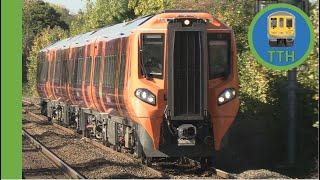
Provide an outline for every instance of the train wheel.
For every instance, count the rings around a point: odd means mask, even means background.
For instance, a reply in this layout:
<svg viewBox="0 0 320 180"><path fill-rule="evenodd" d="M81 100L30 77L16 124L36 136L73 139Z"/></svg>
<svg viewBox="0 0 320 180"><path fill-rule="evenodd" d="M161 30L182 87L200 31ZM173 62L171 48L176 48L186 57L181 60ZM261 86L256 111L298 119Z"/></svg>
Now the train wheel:
<svg viewBox="0 0 320 180"><path fill-rule="evenodd" d="M133 134L134 142L134 155L136 158L140 158L142 157L144 153L143 152L143 148L140 141L137 133L138 127L138 125L137 125L134 132L133 131L134 136Z"/></svg>
<svg viewBox="0 0 320 180"><path fill-rule="evenodd" d="M121 148L122 150L121 145L115 145L115 148L117 152L121 152Z"/></svg>
<svg viewBox="0 0 320 180"><path fill-rule="evenodd" d="M272 47L276 47L278 45L277 41L273 41L269 40L269 46Z"/></svg>
<svg viewBox="0 0 320 180"><path fill-rule="evenodd" d="M147 157L143 156L142 158L141 156L142 164L149 166L153 165L152 164L152 157Z"/></svg>
<svg viewBox="0 0 320 180"><path fill-rule="evenodd" d="M42 101L41 104L41 114L45 116L49 115L48 114L47 111L47 103L44 101Z"/></svg>
<svg viewBox="0 0 320 180"><path fill-rule="evenodd" d="M293 40L291 41L286 40L286 46L289 47L293 46L294 42Z"/></svg>

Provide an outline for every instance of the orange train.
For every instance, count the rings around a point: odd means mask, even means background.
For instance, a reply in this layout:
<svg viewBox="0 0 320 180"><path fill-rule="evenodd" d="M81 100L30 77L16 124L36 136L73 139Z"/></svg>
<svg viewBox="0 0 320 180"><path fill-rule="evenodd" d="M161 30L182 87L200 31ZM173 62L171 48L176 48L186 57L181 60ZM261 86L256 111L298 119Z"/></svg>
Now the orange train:
<svg viewBox="0 0 320 180"><path fill-rule="evenodd" d="M223 138L234 120L239 108L237 63L235 38L232 29L227 26L208 13L188 10L166 10L159 14L142 17L129 22L125 22L59 41L43 49L39 53L37 84L37 90L42 100L41 107L41 112L52 120L60 123L66 126L75 128L85 136L97 138L109 145L119 149L123 148L144 158L157 157L177 157L181 156L207 158L213 156L216 150L220 150Z"/></svg>

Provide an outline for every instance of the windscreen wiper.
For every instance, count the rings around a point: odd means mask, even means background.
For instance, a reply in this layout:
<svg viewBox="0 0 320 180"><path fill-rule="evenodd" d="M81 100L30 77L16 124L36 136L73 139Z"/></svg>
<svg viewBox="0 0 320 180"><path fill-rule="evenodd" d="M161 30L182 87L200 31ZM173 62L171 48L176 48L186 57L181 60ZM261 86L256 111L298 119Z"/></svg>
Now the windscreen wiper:
<svg viewBox="0 0 320 180"><path fill-rule="evenodd" d="M151 80L151 77L149 73L148 74L144 64L143 59L144 58L141 58L141 64L140 62L141 69L145 78L148 80ZM140 50L140 54L141 56L140 57L143 57L143 50Z"/></svg>

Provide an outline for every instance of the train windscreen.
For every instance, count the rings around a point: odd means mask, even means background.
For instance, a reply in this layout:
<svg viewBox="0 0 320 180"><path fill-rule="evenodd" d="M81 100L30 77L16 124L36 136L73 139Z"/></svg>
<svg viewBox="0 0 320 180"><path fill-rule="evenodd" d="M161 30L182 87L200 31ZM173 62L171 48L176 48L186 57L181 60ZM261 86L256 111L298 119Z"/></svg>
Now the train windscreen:
<svg viewBox="0 0 320 180"><path fill-rule="evenodd" d="M290 18L288 18L286 22L286 26L289 28L291 28L293 24L292 19Z"/></svg>
<svg viewBox="0 0 320 180"><path fill-rule="evenodd" d="M276 28L277 26L277 18L271 18L271 26L272 28Z"/></svg>
<svg viewBox="0 0 320 180"><path fill-rule="evenodd" d="M142 57L141 60L142 66L141 68L142 74L153 77L154 78L158 78L162 79L163 75L163 69L164 49L164 35L162 34L143 34L142 37L142 46L141 53Z"/></svg>
<svg viewBox="0 0 320 180"><path fill-rule="evenodd" d="M208 34L208 47L209 67L209 78L212 79L225 76L229 73L230 61L230 52L231 54L230 45L230 35L225 33L212 33Z"/></svg>

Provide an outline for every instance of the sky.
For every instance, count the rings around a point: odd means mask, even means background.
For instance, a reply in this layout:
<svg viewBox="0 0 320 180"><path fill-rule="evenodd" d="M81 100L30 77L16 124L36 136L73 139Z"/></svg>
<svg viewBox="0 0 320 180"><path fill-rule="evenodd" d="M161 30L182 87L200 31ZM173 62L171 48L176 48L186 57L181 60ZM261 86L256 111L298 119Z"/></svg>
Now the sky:
<svg viewBox="0 0 320 180"><path fill-rule="evenodd" d="M86 0L44 0L45 2L49 2L54 4L58 4L63 6L70 10L71 13L76 14L80 9L84 9L86 2ZM310 2L314 2L317 0L310 0Z"/></svg>

